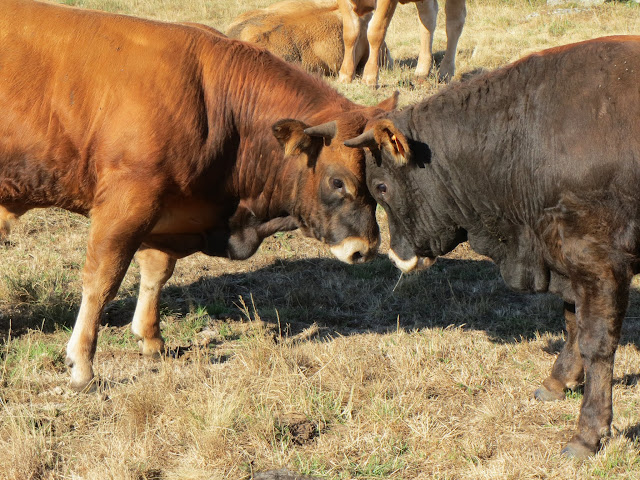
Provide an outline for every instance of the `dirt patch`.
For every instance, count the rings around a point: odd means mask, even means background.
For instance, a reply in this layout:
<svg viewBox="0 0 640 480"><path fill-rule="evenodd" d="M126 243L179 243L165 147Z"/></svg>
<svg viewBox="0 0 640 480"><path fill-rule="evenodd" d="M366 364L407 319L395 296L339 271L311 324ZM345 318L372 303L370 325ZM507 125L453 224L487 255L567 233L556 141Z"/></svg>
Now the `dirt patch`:
<svg viewBox="0 0 640 480"><path fill-rule="evenodd" d="M276 427L281 437L288 436L290 441L297 445L303 445L311 443L319 434L324 428L323 422L315 422L308 419L305 415L297 413L287 413L277 419Z"/></svg>
<svg viewBox="0 0 640 480"><path fill-rule="evenodd" d="M253 480L316 480L318 477L312 477L299 475L286 469L280 469L278 470L272 470L270 471L257 473L253 478Z"/></svg>

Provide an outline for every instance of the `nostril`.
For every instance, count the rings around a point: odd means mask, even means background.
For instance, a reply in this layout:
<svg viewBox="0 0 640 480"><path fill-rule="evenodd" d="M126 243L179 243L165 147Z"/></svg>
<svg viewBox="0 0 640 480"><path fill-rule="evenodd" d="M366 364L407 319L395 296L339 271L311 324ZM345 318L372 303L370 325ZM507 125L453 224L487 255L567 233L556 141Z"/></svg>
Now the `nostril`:
<svg viewBox="0 0 640 480"><path fill-rule="evenodd" d="M351 259L352 263L359 263L363 262L365 257L364 256L360 251L357 251L352 254Z"/></svg>

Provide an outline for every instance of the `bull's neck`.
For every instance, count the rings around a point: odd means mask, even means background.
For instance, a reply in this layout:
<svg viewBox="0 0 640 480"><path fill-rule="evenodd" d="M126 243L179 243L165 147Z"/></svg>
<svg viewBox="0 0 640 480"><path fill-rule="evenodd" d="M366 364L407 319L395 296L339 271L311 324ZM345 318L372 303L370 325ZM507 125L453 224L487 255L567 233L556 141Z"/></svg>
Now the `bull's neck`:
<svg viewBox="0 0 640 480"><path fill-rule="evenodd" d="M312 126L330 120L334 115L349 108L352 104L323 81L261 50L249 48L243 43L226 41L224 48L224 57L217 62L217 69L223 63L228 74L224 80L226 117L231 131L238 137L237 154L226 185L227 191L237 198L260 219L264 220L293 214L295 193L298 189L302 170L309 168L296 158L285 158L284 150L272 133L272 126L281 119L295 119Z"/></svg>
<svg viewBox="0 0 640 480"><path fill-rule="evenodd" d="M431 168L435 173L441 188L460 209L457 213L457 220L463 228L474 228L468 222L492 222L497 219L511 223L525 224L532 220L543 206L531 203L538 198L537 176L533 173L537 159L532 157L532 150L525 135L523 99L518 96L524 86L498 70L495 76L458 85L416 106L411 113L410 124L414 134L430 147L432 154Z"/></svg>

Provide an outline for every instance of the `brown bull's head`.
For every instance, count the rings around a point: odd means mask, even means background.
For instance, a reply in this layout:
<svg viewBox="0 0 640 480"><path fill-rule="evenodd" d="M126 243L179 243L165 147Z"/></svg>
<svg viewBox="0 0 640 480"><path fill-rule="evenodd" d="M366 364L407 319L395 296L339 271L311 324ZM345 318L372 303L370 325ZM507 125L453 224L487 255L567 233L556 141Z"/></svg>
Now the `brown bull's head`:
<svg viewBox="0 0 640 480"><path fill-rule="evenodd" d="M336 115L334 120L313 126L297 120L282 120L273 125L273 132L285 150L285 156L293 165L290 175L296 176L291 194L291 215L296 217L304 233L330 244L332 253L339 259L348 263L358 263L370 259L377 251L379 244L379 229L375 217L376 203L366 187L365 160L363 151L346 147L343 141L361 134L370 118L395 108L397 96L395 95L376 107L356 109Z"/></svg>

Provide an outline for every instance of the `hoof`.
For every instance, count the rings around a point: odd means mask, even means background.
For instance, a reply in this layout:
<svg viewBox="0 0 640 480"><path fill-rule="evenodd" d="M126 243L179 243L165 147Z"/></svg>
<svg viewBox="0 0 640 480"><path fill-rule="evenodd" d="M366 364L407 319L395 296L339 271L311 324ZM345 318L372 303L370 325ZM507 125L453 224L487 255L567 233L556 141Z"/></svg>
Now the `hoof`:
<svg viewBox="0 0 640 480"><path fill-rule="evenodd" d="M339 73L338 79L339 83L347 83L345 84L351 83L353 79L353 75L349 75L341 73Z"/></svg>
<svg viewBox="0 0 640 480"><path fill-rule="evenodd" d="M576 441L572 441L564 447L561 451L561 455L565 457L574 459L578 460L582 460L587 458L595 454L596 449L591 449L581 443Z"/></svg>
<svg viewBox="0 0 640 480"><path fill-rule="evenodd" d="M77 392L88 393L96 390L96 384L93 372L90 364L85 365L83 369L79 366L82 364L75 363L68 355L65 360L65 364L71 369L71 374L70 387Z"/></svg>
<svg viewBox="0 0 640 480"><path fill-rule="evenodd" d="M370 87L377 88L378 86L378 80L377 76L363 76L363 83L368 86Z"/></svg>
<svg viewBox="0 0 640 480"><path fill-rule="evenodd" d="M96 392L98 387L98 383L95 376L88 381L76 381L72 379L70 383L70 388L78 393L91 393Z"/></svg>
<svg viewBox="0 0 640 480"><path fill-rule="evenodd" d="M161 338L149 338L147 339L138 339L138 344L140 351L141 355L152 357L159 358L163 355L164 351L164 340Z"/></svg>
<svg viewBox="0 0 640 480"><path fill-rule="evenodd" d="M546 402L551 401L555 401L564 400L565 396L564 392L560 393L554 392L548 389L544 386L539 387L534 393L534 398L539 401Z"/></svg>

